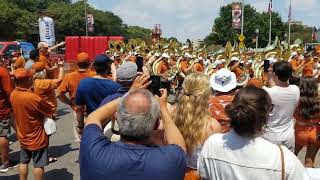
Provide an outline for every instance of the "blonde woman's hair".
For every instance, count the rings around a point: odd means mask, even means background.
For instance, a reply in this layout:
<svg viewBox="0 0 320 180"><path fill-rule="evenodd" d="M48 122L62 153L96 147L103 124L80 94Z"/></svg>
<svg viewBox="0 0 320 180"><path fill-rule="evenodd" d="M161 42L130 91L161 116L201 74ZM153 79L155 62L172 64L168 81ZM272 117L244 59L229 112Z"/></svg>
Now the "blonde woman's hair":
<svg viewBox="0 0 320 180"><path fill-rule="evenodd" d="M203 74L199 73L194 73L187 76L184 81L182 86L183 88L183 93L179 100L177 104L176 109L173 114L175 122L182 134L185 139L187 148L187 153L191 154L198 144L202 144L207 137L207 133L205 133L208 122L209 124L208 118L210 115L208 108L208 103L211 92L210 82L208 77Z"/></svg>

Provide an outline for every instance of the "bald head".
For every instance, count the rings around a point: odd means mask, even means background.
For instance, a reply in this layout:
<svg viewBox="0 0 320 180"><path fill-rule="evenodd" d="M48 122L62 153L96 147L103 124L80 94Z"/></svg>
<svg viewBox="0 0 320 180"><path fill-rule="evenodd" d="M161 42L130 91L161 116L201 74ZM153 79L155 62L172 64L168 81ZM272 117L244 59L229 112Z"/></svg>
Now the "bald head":
<svg viewBox="0 0 320 180"><path fill-rule="evenodd" d="M122 137L128 137L131 139L139 140L143 140L149 138L153 131L157 120L159 119L160 113L160 109L159 105L157 101L149 91L145 90L136 90L138 91L130 92L124 96L121 101L118 108L117 115L117 120L119 127L120 133Z"/></svg>
<svg viewBox="0 0 320 180"><path fill-rule="evenodd" d="M128 97L125 103L126 108L128 112L133 113L142 113L147 112L149 111L151 102L150 101L142 92L137 92L133 93L129 96Z"/></svg>

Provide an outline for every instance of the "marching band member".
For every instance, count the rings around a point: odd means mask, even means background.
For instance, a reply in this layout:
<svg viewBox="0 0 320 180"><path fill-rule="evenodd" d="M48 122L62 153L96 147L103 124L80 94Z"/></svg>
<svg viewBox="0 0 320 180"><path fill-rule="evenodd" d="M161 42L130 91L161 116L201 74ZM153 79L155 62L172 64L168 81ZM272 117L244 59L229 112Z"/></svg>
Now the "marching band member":
<svg viewBox="0 0 320 180"><path fill-rule="evenodd" d="M237 79L239 78L242 73L242 71L240 67L240 63L241 63L240 59L237 57L232 57L231 59L230 66L229 64L231 71L235 73Z"/></svg>
<svg viewBox="0 0 320 180"><path fill-rule="evenodd" d="M204 72L204 67L203 58L201 57L199 57L197 61L194 65L194 68L193 68L195 72L199 72L200 73Z"/></svg>

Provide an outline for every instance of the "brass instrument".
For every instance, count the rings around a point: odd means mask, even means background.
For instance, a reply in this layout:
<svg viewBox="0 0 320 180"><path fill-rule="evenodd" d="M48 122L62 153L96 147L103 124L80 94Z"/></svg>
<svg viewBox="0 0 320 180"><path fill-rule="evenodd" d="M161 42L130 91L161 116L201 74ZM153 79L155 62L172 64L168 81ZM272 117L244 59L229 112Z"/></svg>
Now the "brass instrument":
<svg viewBox="0 0 320 180"><path fill-rule="evenodd" d="M119 54L124 52L125 44L123 41L110 41L108 42L109 50L111 53L112 54L118 53Z"/></svg>

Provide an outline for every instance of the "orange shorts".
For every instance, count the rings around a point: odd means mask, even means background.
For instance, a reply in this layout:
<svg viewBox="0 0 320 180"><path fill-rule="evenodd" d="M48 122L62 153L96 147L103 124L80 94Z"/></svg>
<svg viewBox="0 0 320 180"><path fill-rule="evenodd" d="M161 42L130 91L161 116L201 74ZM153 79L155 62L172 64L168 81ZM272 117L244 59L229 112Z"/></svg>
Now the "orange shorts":
<svg viewBox="0 0 320 180"><path fill-rule="evenodd" d="M185 174L184 180L199 180L201 179L199 173L198 174L197 170L192 170L194 169L187 168L187 170Z"/></svg>
<svg viewBox="0 0 320 180"><path fill-rule="evenodd" d="M297 145L304 146L309 144L313 144L319 146L320 148L320 141L318 139L317 134L317 129L320 130L316 127L306 126L297 126L296 124L295 131L295 142Z"/></svg>

